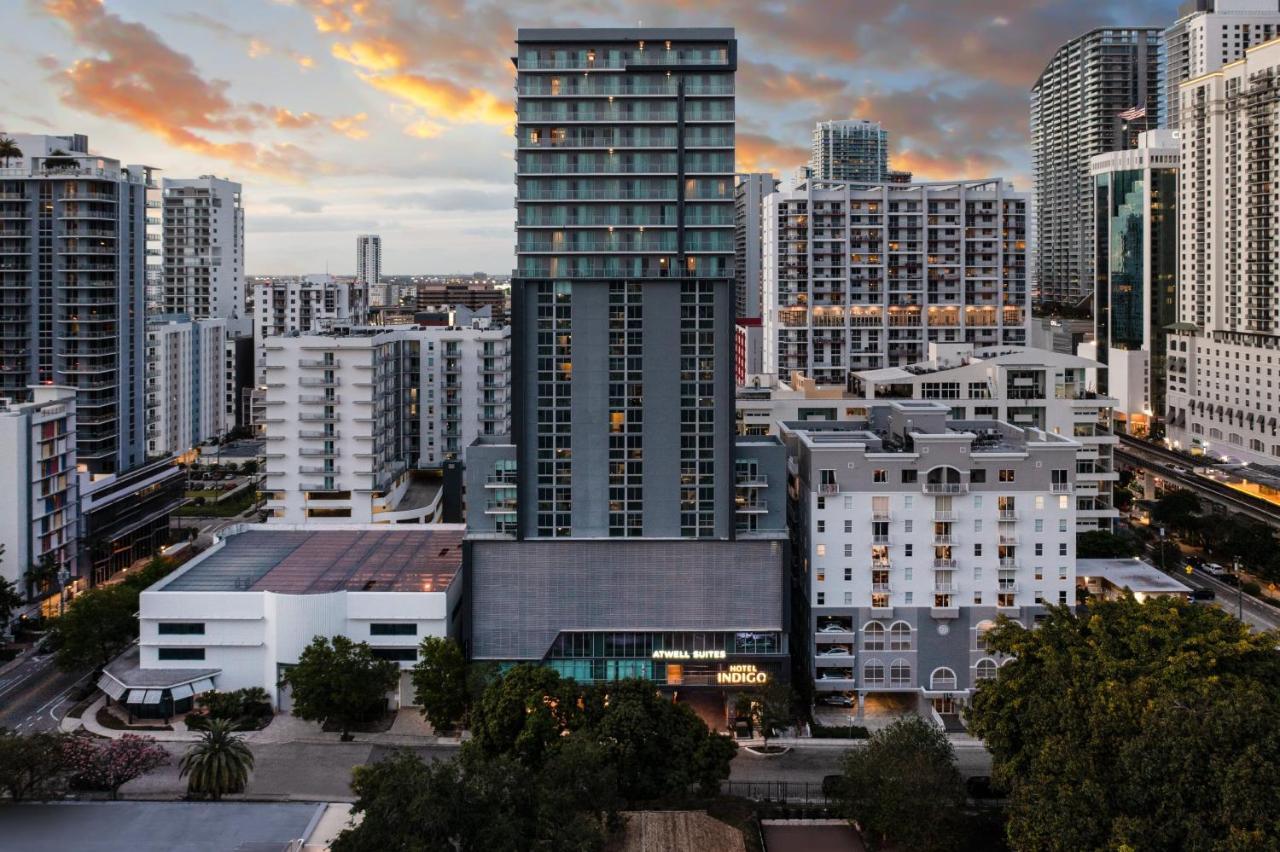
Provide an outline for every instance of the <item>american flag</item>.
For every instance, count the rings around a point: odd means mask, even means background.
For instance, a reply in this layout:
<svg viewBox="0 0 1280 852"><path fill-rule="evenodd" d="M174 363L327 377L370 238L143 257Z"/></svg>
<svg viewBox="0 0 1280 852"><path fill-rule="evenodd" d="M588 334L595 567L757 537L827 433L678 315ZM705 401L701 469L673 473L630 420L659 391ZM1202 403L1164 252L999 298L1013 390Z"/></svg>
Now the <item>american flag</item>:
<svg viewBox="0 0 1280 852"><path fill-rule="evenodd" d="M1125 121L1133 121L1146 116L1146 106L1136 106L1117 114L1119 118Z"/></svg>

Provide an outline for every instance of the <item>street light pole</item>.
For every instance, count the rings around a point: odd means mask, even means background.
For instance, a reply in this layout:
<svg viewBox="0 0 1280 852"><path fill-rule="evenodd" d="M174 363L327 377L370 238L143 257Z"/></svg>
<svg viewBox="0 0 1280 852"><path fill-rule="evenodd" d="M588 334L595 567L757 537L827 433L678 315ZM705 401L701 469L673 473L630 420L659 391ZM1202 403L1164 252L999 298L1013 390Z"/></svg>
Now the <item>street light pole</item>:
<svg viewBox="0 0 1280 852"><path fill-rule="evenodd" d="M1242 611L1243 589L1243 584L1240 571L1240 563L1237 556L1233 561L1237 590L1237 602L1238 606L1237 616L1238 620L1243 621Z"/></svg>

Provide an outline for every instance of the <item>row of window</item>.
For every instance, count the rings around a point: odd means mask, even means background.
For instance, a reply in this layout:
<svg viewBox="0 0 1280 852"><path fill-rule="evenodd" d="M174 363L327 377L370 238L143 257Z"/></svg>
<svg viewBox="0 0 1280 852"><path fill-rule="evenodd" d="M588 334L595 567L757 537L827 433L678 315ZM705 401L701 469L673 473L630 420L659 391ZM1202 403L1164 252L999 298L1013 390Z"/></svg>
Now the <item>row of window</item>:
<svg viewBox="0 0 1280 852"><path fill-rule="evenodd" d="M399 622L395 623L370 623L370 636L416 636L418 632L418 625L414 622ZM162 635L205 635L205 624L201 622L162 622L157 625L157 634Z"/></svg>
<svg viewBox="0 0 1280 852"><path fill-rule="evenodd" d="M887 668L882 661L872 660L864 664L862 682L864 687L913 687L911 665L907 661L899 659L891 662ZM934 691L957 689L958 679L954 670L947 667L939 667L932 672L929 679L929 690ZM983 658L974 665L974 681L994 679L999 665L992 658ZM819 669L817 680L851 679L852 669Z"/></svg>
<svg viewBox="0 0 1280 852"><path fill-rule="evenodd" d="M202 647L159 647L157 651L157 658L161 661L204 661L206 657L206 649ZM405 648L372 648L372 654L375 658L383 660L413 662L417 661L417 647L407 647Z"/></svg>

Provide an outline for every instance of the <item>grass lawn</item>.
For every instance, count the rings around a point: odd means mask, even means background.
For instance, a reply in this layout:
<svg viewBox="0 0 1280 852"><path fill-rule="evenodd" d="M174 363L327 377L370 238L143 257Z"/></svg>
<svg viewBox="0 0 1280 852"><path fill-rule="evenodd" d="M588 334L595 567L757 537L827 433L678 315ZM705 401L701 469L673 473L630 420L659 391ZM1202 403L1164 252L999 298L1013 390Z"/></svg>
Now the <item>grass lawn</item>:
<svg viewBox="0 0 1280 852"><path fill-rule="evenodd" d="M177 510L175 515L186 517L232 517L243 512L254 504L255 492L250 488L220 502L215 502L216 498L222 492L196 491L187 491L187 497L193 499L200 496L205 497L205 504L199 506L188 504Z"/></svg>

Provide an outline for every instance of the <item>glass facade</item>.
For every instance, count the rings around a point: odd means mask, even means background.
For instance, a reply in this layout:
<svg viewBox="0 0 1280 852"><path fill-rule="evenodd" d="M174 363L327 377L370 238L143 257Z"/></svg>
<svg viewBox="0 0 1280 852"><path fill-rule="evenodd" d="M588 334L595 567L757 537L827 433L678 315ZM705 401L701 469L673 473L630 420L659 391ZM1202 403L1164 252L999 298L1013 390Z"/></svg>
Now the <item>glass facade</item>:
<svg viewBox="0 0 1280 852"><path fill-rule="evenodd" d="M1144 342L1144 213L1145 183L1141 169L1112 172L1109 205L1109 245L1107 263L1109 278L1110 324L1110 346L1122 349L1140 349Z"/></svg>
<svg viewBox="0 0 1280 852"><path fill-rule="evenodd" d="M583 682L609 681L635 677L670 686L753 686L786 676L787 652L781 634L776 632L566 632L558 636L549 653L546 664L564 676Z"/></svg>

